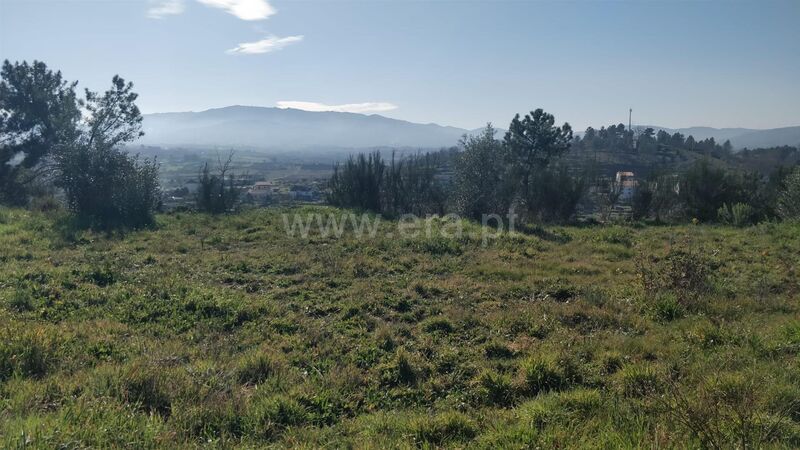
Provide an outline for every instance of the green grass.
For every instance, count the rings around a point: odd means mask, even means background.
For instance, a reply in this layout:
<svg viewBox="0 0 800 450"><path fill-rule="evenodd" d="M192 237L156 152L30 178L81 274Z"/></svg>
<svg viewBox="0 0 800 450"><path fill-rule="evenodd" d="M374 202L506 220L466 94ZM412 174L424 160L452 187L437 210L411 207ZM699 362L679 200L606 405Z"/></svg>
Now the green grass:
<svg viewBox="0 0 800 450"><path fill-rule="evenodd" d="M464 223L465 237L389 238L396 225L385 220L375 238L331 237L286 238L280 210L259 210L228 217L181 214L159 216L157 228L115 237L72 230L57 216L0 208L0 448L102 447L173 448L242 446L396 448L421 447L664 447L739 446L796 447L800 444L800 304L800 225L768 224L746 228L691 226L536 227L535 232L494 238L483 248L476 224ZM682 276L682 266L708 269L708 279ZM304 208L296 212L337 212L327 208Z"/></svg>

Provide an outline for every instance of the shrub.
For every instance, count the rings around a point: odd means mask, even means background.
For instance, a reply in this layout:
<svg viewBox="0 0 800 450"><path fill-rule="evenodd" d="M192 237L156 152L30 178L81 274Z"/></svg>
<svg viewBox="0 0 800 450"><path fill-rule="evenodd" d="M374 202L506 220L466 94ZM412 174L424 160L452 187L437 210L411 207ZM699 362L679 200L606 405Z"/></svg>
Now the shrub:
<svg viewBox="0 0 800 450"><path fill-rule="evenodd" d="M785 220L800 220L800 167L797 167L784 181L784 188L779 195L778 202L778 214Z"/></svg>
<svg viewBox="0 0 800 450"><path fill-rule="evenodd" d="M111 229L124 227L139 228L154 224L154 213L160 201L158 166L155 161L141 160L115 148L88 148L79 146L60 156L58 185L64 189L68 206L77 216L82 225L102 229Z"/></svg>
<svg viewBox="0 0 800 450"><path fill-rule="evenodd" d="M665 294L657 297L657 298L653 306L653 315L656 320L662 322L669 322L683 317L685 310L674 294Z"/></svg>
<svg viewBox="0 0 800 450"><path fill-rule="evenodd" d="M726 204L719 208L718 213L718 220L725 224L740 227L751 225L755 222L755 210L750 205L742 203L736 203L730 206Z"/></svg>
<svg viewBox="0 0 800 450"><path fill-rule="evenodd" d="M212 214L219 214L229 212L234 208L240 196L240 192L234 183L234 175L230 172L233 155L232 152L224 164L219 158L217 173L212 174L208 163L205 163L200 172L198 180L198 190L196 196L196 203L198 210Z"/></svg>
<svg viewBox="0 0 800 450"><path fill-rule="evenodd" d="M664 257L651 256L647 258L640 258L637 263L638 274L644 289L647 294L655 297L667 292L675 294L679 303L686 305L697 300L702 295L710 290L710 278L716 264L705 255L686 246L673 246Z"/></svg>

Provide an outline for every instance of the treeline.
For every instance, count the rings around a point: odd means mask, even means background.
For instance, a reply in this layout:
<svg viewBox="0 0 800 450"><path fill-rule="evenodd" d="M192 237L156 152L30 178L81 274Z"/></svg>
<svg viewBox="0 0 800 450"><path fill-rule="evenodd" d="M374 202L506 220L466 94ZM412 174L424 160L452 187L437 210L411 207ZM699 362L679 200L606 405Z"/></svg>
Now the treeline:
<svg viewBox="0 0 800 450"><path fill-rule="evenodd" d="M359 208L389 215L454 212L478 220L489 214L507 215L510 211L530 221L564 222L574 217L578 203L588 187L586 174L574 173L561 162L561 158L569 149L573 139L571 127L567 123L556 127L553 115L539 109L523 117L515 116L503 140L498 140L490 123L478 136L465 136L461 142L459 152L446 151L412 156L384 163L379 153L352 157L345 163L337 166L331 179L329 201L338 206Z"/></svg>
<svg viewBox="0 0 800 450"><path fill-rule="evenodd" d="M577 149L586 151L601 150L612 152L628 152L651 153L680 150L698 152L717 158L724 158L732 155L733 147L728 139L721 145L712 137L697 142L692 135L686 136L678 132L671 134L663 130L656 130L650 127L639 130L632 130L621 124L602 127L598 130L588 126L582 137L576 136L574 144Z"/></svg>
<svg viewBox="0 0 800 450"><path fill-rule="evenodd" d="M557 127L552 115L536 110L522 118L517 114L501 141L490 123L480 134L463 137L457 152L445 151L384 162L379 153L356 156L336 168L331 180L329 202L335 205L370 210L392 216L407 213L417 214L453 212L478 221L488 214L506 215L512 212L526 222L563 223L576 220L581 209L587 219L600 210L609 210L619 203L623 187L617 180L603 176L588 162L564 157L571 151L591 148L622 152L654 152L677 149L704 153L686 170L658 171L634 182L631 196L627 200L631 219L664 222L698 221L745 225L765 220L797 219L800 200L800 170L793 165L781 166L766 173L738 168L734 160L752 157L760 151L750 151L735 157L729 141L720 145L712 138L696 142L693 137L646 129L637 135L620 124L597 130L589 128L582 138L574 138L568 123ZM792 152L780 151L784 162Z"/></svg>
<svg viewBox="0 0 800 450"><path fill-rule="evenodd" d="M335 166L329 185L328 200L331 204L374 211L389 216L395 216L407 213L422 215L427 214L439 214L443 212L446 204L443 186L436 179L437 168L441 166L443 158L433 153L411 155L403 158L396 158L394 153L388 162L384 161L379 151L366 155L351 156L345 163Z"/></svg>

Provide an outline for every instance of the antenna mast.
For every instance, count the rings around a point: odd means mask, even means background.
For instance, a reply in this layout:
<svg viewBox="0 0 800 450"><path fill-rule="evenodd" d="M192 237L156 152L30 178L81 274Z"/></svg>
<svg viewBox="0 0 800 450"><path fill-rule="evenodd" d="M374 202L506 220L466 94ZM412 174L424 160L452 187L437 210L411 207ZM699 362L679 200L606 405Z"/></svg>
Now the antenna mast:
<svg viewBox="0 0 800 450"><path fill-rule="evenodd" d="M629 131L633 130L632 129L631 121L632 113L632 108L630 108L629 111Z"/></svg>

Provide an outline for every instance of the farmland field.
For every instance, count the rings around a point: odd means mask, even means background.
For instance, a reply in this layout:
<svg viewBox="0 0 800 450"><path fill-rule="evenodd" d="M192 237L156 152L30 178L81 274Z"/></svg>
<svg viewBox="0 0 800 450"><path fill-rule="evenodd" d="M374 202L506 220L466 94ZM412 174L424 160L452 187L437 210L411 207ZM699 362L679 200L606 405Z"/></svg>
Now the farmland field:
<svg viewBox="0 0 800 450"><path fill-rule="evenodd" d="M313 231L306 238L286 236L282 214L340 214L341 210L319 207L257 210L224 217L189 214L159 215L154 229L113 236L71 229L65 216L0 208L0 448L319 447L659 447L800 447L800 257L800 225L784 223L738 228L703 225L658 226L539 227L482 242L476 224L464 222L464 237L446 237L436 231L403 239L391 234L397 224L384 219L374 237L322 236Z"/></svg>

